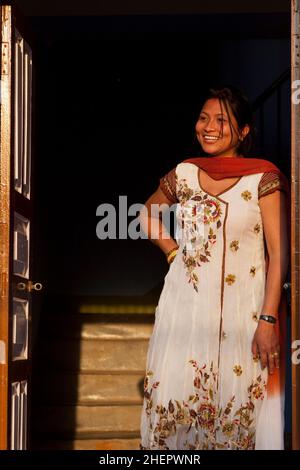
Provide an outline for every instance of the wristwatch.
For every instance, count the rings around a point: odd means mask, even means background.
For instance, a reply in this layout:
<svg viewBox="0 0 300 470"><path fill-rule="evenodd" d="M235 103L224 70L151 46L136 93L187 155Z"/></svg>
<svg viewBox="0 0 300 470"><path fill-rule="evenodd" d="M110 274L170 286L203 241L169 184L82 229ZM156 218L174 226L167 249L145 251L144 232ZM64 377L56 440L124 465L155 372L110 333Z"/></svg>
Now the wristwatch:
<svg viewBox="0 0 300 470"><path fill-rule="evenodd" d="M270 323L275 324L277 320L274 316L269 315L261 314L259 318L259 320L263 320Z"/></svg>

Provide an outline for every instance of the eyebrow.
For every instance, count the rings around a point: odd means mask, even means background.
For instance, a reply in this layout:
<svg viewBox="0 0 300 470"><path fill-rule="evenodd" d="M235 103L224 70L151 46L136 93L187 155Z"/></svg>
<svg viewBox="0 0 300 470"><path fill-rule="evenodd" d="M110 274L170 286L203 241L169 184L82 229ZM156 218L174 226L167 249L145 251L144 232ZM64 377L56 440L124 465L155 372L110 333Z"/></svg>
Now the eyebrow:
<svg viewBox="0 0 300 470"><path fill-rule="evenodd" d="M216 115L227 116L227 114L223 113L217 113L214 115L218 116ZM204 111L201 111L200 114L204 114L203 113L208 115L210 114Z"/></svg>

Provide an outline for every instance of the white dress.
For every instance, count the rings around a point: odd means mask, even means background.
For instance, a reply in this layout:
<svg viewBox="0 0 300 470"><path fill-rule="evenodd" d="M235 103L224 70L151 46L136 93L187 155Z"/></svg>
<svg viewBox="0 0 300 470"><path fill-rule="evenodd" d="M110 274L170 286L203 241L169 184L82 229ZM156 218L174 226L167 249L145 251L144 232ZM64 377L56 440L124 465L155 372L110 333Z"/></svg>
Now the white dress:
<svg viewBox="0 0 300 470"><path fill-rule="evenodd" d="M282 394L268 396L267 384L268 374L267 367L262 371L259 360L252 358L251 345L264 299L265 283L265 251L262 221L258 198L258 185L263 173L243 176L226 190L214 197L199 186L198 167L191 163L180 163L176 168L176 192L178 200L176 215L178 226L176 234L179 250L165 277L164 284L155 313L155 322L149 345L144 383L144 399L141 420L141 449L231 449L283 449L284 399Z"/></svg>

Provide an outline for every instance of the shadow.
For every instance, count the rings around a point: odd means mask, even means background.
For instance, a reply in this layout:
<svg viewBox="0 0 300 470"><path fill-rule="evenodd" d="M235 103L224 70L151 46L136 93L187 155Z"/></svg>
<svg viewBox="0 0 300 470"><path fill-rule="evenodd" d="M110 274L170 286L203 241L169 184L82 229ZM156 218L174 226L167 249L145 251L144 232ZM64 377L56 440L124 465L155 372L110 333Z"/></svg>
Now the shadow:
<svg viewBox="0 0 300 470"><path fill-rule="evenodd" d="M111 415L115 409L125 410L126 405L130 413L130 405L135 413L137 407L142 405L145 356L154 320L154 311L159 295L160 285L145 295L137 297L88 296L69 297L51 294L45 297L35 351L33 391L33 420L34 426L33 437L33 449L72 449L74 445L78 448L112 449L122 445L121 439L138 439L137 431L114 431L107 421L107 430L96 429L93 421L98 422L95 416L98 412L100 420L106 420L106 407L111 407ZM142 356L136 357L135 351L142 351ZM93 409L94 416L89 416L89 409ZM128 393L123 391L126 387L130 389ZM86 406L85 417L82 412ZM117 351L120 344L122 351ZM138 346L143 342L142 349ZM121 341L125 341L124 348ZM95 358L95 354L102 355Z"/></svg>

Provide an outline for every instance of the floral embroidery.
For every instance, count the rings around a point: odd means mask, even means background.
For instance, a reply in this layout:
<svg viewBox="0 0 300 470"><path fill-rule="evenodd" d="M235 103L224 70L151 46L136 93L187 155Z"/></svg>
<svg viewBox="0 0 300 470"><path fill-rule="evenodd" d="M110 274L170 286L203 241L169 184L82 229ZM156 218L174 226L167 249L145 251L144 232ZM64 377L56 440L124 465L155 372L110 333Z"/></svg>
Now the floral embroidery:
<svg viewBox="0 0 300 470"><path fill-rule="evenodd" d="M250 274L254 277L256 273L256 267L254 266L252 266L250 270Z"/></svg>
<svg viewBox="0 0 300 470"><path fill-rule="evenodd" d="M239 248L239 241L237 240L233 240L230 244L230 249L234 252L238 250Z"/></svg>
<svg viewBox="0 0 300 470"><path fill-rule="evenodd" d="M239 365L235 365L233 369L234 373L238 376L242 375L242 367Z"/></svg>
<svg viewBox="0 0 300 470"><path fill-rule="evenodd" d="M178 189L177 190L178 199L183 203L190 199L194 193L192 189L188 187L187 182L186 184L186 179L180 179L179 182L177 178L176 177L177 185Z"/></svg>
<svg viewBox="0 0 300 470"><path fill-rule="evenodd" d="M146 415L147 413L148 417L151 412L152 404L152 397L151 399L152 391L153 389L157 388L160 382L156 382L152 385L150 393L148 393L147 389L149 381L149 377L153 376L153 372L149 370L146 374L144 381L144 395L147 400Z"/></svg>
<svg viewBox="0 0 300 470"><path fill-rule="evenodd" d="M191 256L187 256L187 254L185 248L183 250L183 260L186 266L187 270L187 276L189 280L188 282L192 284L197 293L198 289L197 285L199 281L199 279L197 275L194 271L195 270L197 266L201 266L197 263L196 258L196 257ZM209 251L205 254L209 255ZM208 258L206 258L206 261L208 261Z"/></svg>
<svg viewBox="0 0 300 470"><path fill-rule="evenodd" d="M252 313L252 317L254 321L258 322L259 321L258 318L258 311L257 313L256 311Z"/></svg>
<svg viewBox="0 0 300 470"><path fill-rule="evenodd" d="M252 383L248 389L249 392L251 396L257 400L259 399L263 400L266 388L266 384L264 380L263 382L262 379L261 375L259 375L254 383Z"/></svg>
<svg viewBox="0 0 300 470"><path fill-rule="evenodd" d="M252 196L251 192L247 190L246 190L242 192L241 195L244 199L244 200L248 201L251 200Z"/></svg>
<svg viewBox="0 0 300 470"><path fill-rule="evenodd" d="M226 276L225 281L226 281L228 285L232 285L235 281L236 280L236 276L232 274L230 274Z"/></svg>
<svg viewBox="0 0 300 470"><path fill-rule="evenodd" d="M206 194L203 198L204 202L205 200L204 213L204 217L203 222L206 224L216 222L217 226L217 228L220 228L221 224L220 220L219 220L222 213L220 204L217 200L209 199L208 199ZM194 196L193 200L197 200L196 196L195 198Z"/></svg>
<svg viewBox="0 0 300 470"><path fill-rule="evenodd" d="M182 179L178 181L178 195L180 202L180 206L177 217L183 243L182 254L182 258L186 268L186 274L189 282L197 293L198 289L199 278L195 270L203 264L210 261L212 246L216 243L217 239L216 231L222 226L221 220L222 212L221 206L218 200L209 198L209 196L201 191L194 191L187 186L186 179Z"/></svg>
<svg viewBox="0 0 300 470"><path fill-rule="evenodd" d="M215 407L211 404L207 403L202 403L199 407L197 411L198 411L198 419L199 425L208 430L213 429L216 417L217 411Z"/></svg>
<svg viewBox="0 0 300 470"><path fill-rule="evenodd" d="M194 359L188 361L194 367L194 393L186 400L170 399L167 406L158 404L154 405L154 400L155 391L160 382L156 381L150 386L149 378L153 376L152 370L147 372L144 383L144 395L145 407L151 434L151 441L148 448L140 445L140 449L145 450L150 449L169 450L167 439L175 435L181 426L187 427L184 431L186 435L185 448L190 450L199 449L230 449L234 450L255 448L255 408L258 400L263 400L266 389L266 383L260 375L248 386L248 398L246 403L236 404L235 396L230 397L229 401L222 406L218 406L218 375L214 370L213 361L208 369L207 364L200 367ZM241 366L236 366L239 376L242 372ZM239 406L235 410L234 406Z"/></svg>
<svg viewBox="0 0 300 470"><path fill-rule="evenodd" d="M223 426L222 431L227 437L229 437L233 434L236 427L236 423L234 422L228 422Z"/></svg>
<svg viewBox="0 0 300 470"><path fill-rule="evenodd" d="M260 225L258 222L254 227L254 231L257 235L260 231Z"/></svg>

